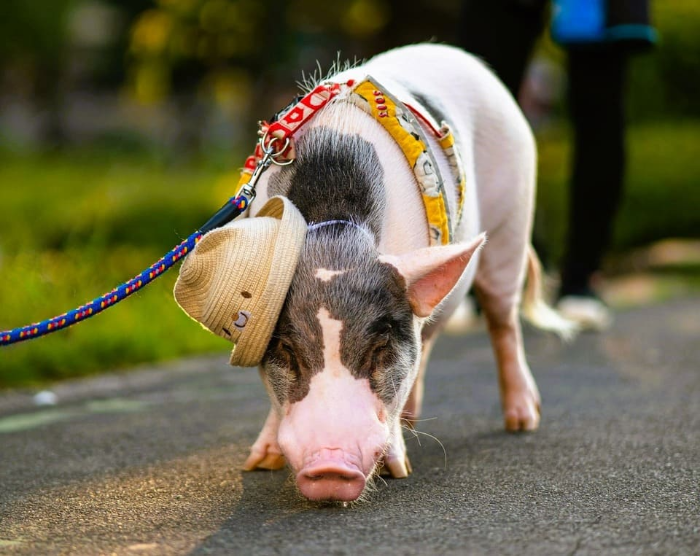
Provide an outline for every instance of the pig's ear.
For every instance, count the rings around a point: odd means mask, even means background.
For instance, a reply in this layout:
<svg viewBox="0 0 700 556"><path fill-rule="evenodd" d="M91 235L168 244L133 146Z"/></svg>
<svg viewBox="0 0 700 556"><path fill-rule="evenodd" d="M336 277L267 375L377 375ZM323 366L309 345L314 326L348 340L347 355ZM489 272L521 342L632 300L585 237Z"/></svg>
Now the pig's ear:
<svg viewBox="0 0 700 556"><path fill-rule="evenodd" d="M420 317L428 317L434 309L450 292L457 283L470 260L483 244L485 240L485 234L483 233L470 242L443 246L423 248L400 256L384 255L379 256L380 261L390 264L396 268L406 281L409 301L414 313Z"/></svg>

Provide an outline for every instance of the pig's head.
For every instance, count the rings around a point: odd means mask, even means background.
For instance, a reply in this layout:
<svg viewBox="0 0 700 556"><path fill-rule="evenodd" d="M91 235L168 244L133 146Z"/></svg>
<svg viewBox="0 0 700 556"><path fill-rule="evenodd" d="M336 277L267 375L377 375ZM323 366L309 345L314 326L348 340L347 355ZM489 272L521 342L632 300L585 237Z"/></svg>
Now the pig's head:
<svg viewBox="0 0 700 556"><path fill-rule="evenodd" d="M262 373L273 403L281 417L278 442L294 473L301 493L309 499L352 501L360 496L382 457L400 437L399 416L416 377L421 351L421 329L424 321L458 281L469 259L483 241L482 235L471 244L428 248L403 256L383 256L379 254L369 232L347 224L339 223L310 231L274 334L262 363Z"/></svg>

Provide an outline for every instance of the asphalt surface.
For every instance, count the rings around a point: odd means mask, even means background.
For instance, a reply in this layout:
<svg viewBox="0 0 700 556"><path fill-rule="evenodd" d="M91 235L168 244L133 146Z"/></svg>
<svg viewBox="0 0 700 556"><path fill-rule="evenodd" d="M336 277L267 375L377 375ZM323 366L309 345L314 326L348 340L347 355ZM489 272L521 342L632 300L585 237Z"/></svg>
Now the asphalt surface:
<svg viewBox="0 0 700 556"><path fill-rule="evenodd" d="M267 413L267 401L255 370L227 369L225 356L176 362L161 367L56 386L58 406L34 407L30 393L0 393L0 554L296 554L300 555L413 554L700 554L700 296L618 313L614 328L605 334L580 336L570 347L535 331L526 332L527 353L543 397L543 422L537 433L516 435L503 433L492 354L483 331L459 338L445 336L436 348L428 375L423 434L407 440L414 473L408 479L380 481L367 501L346 507L314 505L299 498L287 471L242 473L238 470Z"/></svg>

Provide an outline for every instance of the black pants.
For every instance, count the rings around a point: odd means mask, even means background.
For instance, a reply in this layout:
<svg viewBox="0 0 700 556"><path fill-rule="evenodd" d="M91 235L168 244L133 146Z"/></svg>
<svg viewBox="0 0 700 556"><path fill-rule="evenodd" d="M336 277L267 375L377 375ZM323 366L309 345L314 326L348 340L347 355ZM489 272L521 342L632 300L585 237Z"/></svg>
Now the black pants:
<svg viewBox="0 0 700 556"><path fill-rule="evenodd" d="M618 47L601 47L594 49L571 49L568 53L568 109L572 122L574 138L569 201L569 220L564 259L562 263L562 283L560 295L588 293L591 275L600 268L602 257L610 242L614 220L622 194L625 164L624 82L627 55ZM546 24L548 0L466 0L463 4L459 41L463 48L483 59L501 79L516 98L533 46Z"/></svg>

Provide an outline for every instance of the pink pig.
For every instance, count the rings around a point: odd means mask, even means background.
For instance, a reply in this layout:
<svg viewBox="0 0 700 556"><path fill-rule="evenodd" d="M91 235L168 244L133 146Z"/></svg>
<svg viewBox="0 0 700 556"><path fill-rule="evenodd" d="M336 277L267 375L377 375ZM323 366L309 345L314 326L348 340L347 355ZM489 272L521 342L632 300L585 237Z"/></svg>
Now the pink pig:
<svg viewBox="0 0 700 556"><path fill-rule="evenodd" d="M310 224L300 261L260 370L273 406L245 464L245 469L277 469L289 462L301 493L311 500L353 501L361 496L369 479L382 467L396 479L411 473L400 421L415 421L420 415L426 364L440 329L473 284L485 316L496 359L505 426L508 431L536 430L540 420L540 396L524 355L519 315L522 296L522 313L537 326L567 335L574 329L543 302L540 289L541 269L530 243L535 185L536 151L531 131L509 92L479 60L453 47L430 44L395 49L329 78L332 82L360 81L371 75L396 97L450 124L466 173L466 196L452 245L431 246L426 212L416 175L396 141L368 112L338 96L295 134L296 161L288 167L272 167L260 180L252 215L273 195L286 195ZM457 222L457 184L445 153L431 133L426 133L444 182L453 222Z"/></svg>

